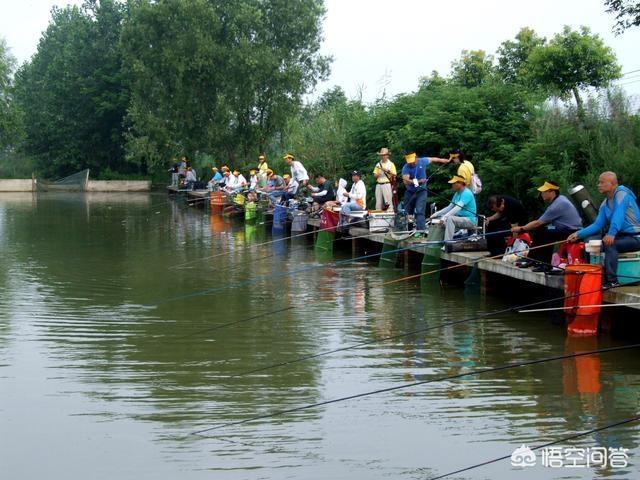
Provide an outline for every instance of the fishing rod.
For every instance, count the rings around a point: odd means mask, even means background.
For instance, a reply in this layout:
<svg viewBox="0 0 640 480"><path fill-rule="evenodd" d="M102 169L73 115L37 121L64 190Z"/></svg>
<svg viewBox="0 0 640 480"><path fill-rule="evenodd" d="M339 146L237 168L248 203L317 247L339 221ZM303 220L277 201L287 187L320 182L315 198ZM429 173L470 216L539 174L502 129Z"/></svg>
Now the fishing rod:
<svg viewBox="0 0 640 480"><path fill-rule="evenodd" d="M274 274L263 275L249 279L224 286L198 291L176 296L146 305L144 306L153 306L168 303L177 300L181 300L201 296L206 296L215 293L231 289L239 288L266 280L272 280L275 278L279 278L306 272L330 266L338 266L344 264L351 263L371 258L382 255L383 252L368 254L354 258L336 261L328 264L312 265L287 272L282 272ZM396 253L418 247L427 247L430 245L426 242L384 252L386 254ZM438 241L433 243L443 243Z"/></svg>
<svg viewBox="0 0 640 480"><path fill-rule="evenodd" d="M426 275L434 274L445 271L464 266L472 266L484 260L493 259L497 258L503 254L492 257L483 257L468 263L463 263L427 272L423 274L406 276L396 280L384 282L378 285L378 287L385 286L390 284L408 280ZM277 313L280 313L282 309L276 309L278 310L269 311L258 314L245 319L238 320L230 323L230 325L235 325L253 320L270 316ZM187 338L196 335L209 332L209 331L219 329L216 327L211 327L188 335L182 338ZM318 299L318 300L306 303L305 306L306 307L327 301L329 300ZM532 249L541 248L558 243L560 242L553 242L553 243L532 248ZM300 308L299 306L291 306L285 310L290 310ZM352 292L358 291L358 288L353 288ZM387 254L393 251L382 252ZM419 245L423 245L426 243L421 243Z"/></svg>
<svg viewBox="0 0 640 480"><path fill-rule="evenodd" d="M530 448L533 451L549 447L555 445L565 443L572 440L617 427L640 421L640 416L635 416L630 418L629 418L600 427L568 436L560 439L556 440ZM511 454L510 454L479 463L434 477L431 477L427 480L439 480L450 476L455 475L504 460L511 458Z"/></svg>
<svg viewBox="0 0 640 480"><path fill-rule="evenodd" d="M617 307L622 307L639 306L640 303L635 302L633 303L612 303L606 304L584 305L571 306L557 307L536 309L520 310L516 313L534 313L551 311L568 310L576 310L582 308L594 308Z"/></svg>
<svg viewBox="0 0 640 480"><path fill-rule="evenodd" d="M193 292L172 297L146 305L147 306L153 306L168 303L177 300L182 300L195 297L208 295L226 290L238 288L268 280L295 275L297 274L331 266L335 267L344 264L356 262L387 254L398 253L420 247L420 248L427 247L434 244L440 245L444 242L439 241L429 241L411 244L407 246L392 250L383 251L343 260L335 261L328 264L313 265L287 272L282 272L274 274L263 275L224 286ZM493 232L493 234L498 233L504 232Z"/></svg>
<svg viewBox="0 0 640 480"><path fill-rule="evenodd" d="M607 288L602 288L588 292L584 292L566 296L561 296L516 306L509 307L495 311L483 313L472 317L456 320L449 322L442 322L438 324L406 332L359 343L353 345L299 357L288 361L278 363L231 375L230 378L240 377L251 374L270 370L337 353L351 350L378 343L409 337L413 335L451 326L463 324L506 313L513 312L523 313L524 311L519 309L532 307L556 301L564 300L605 290Z"/></svg>
<svg viewBox="0 0 640 480"><path fill-rule="evenodd" d="M332 227L321 228L316 230L312 230L307 232L303 232L299 234L289 236L275 239L256 244L246 245L242 251L257 247L268 245L275 243L284 241L305 236L312 234L321 232L326 231L335 231L336 227L332 225ZM184 263L173 267L174 268L198 261L212 259L226 254L229 252L221 252L213 255L200 258L200 259ZM364 223L368 221L368 219L364 219L356 222L349 223L350 226L352 226Z"/></svg>
<svg viewBox="0 0 640 480"><path fill-rule="evenodd" d="M389 392L397 391L422 385L452 380L467 377L539 364L597 354L609 353L639 348L640 343L626 345L553 356L540 359L508 363L495 367L480 368L467 372L393 386L323 401L255 416L243 420L228 422L191 432L191 435L199 435L211 431L244 424L258 420L262 420L280 416L287 414L316 408L322 406Z"/></svg>

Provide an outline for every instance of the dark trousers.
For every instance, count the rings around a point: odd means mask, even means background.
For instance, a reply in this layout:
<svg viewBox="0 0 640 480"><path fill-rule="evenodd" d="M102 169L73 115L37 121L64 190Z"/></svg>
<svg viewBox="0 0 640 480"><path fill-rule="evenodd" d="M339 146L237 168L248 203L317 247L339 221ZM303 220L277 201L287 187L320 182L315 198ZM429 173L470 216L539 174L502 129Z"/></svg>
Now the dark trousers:
<svg viewBox="0 0 640 480"><path fill-rule="evenodd" d="M554 250L554 245L547 246L542 248L534 248L536 247L550 243L566 240L569 235L575 232L575 230L553 229L542 227L532 232L533 249L529 251L528 258L549 264Z"/></svg>
<svg viewBox="0 0 640 480"><path fill-rule="evenodd" d="M617 272L618 264L618 259L619 253L625 253L637 251L640 251L640 237L631 235L618 235L615 239L614 243L610 246L604 246L605 260L605 282L610 283L618 282ZM640 279L628 279L622 278L622 282L632 282Z"/></svg>
<svg viewBox="0 0 640 480"><path fill-rule="evenodd" d="M425 216L427 200L427 191L421 188L421 189L412 192L406 191L404 198L404 207L407 213L414 216L416 228L418 230L425 230Z"/></svg>
<svg viewBox="0 0 640 480"><path fill-rule="evenodd" d="M508 230L512 227L508 219L499 218L499 219L490 222L486 229L487 237L486 235L487 245L491 256L496 256L505 253L507 240L511 236L510 232L495 235L494 232L498 232Z"/></svg>

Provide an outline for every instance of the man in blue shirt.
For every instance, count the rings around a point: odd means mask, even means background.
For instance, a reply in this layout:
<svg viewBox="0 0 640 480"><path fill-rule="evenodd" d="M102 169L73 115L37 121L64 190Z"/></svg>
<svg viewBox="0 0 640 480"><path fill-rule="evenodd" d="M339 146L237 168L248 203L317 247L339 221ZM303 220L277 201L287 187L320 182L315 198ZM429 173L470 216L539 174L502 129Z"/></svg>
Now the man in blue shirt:
<svg viewBox="0 0 640 480"><path fill-rule="evenodd" d="M533 248L529 253L528 257L541 263L533 270L539 272L547 272L552 270L550 264L554 245L549 245L542 248L537 247L564 240L582 227L582 220L578 211L571 201L565 196L560 194L560 187L556 182L546 181L538 189L543 200L548 205L545 211L539 219L530 222L523 226L512 227L512 232L516 234L528 232L532 233L533 243Z"/></svg>
<svg viewBox="0 0 640 480"><path fill-rule="evenodd" d="M605 195L605 199L601 204L598 215L594 223L585 228L578 231L569 237L570 241L584 240L593 235L605 233L603 241L605 256L605 286L612 287L618 285L617 270L619 253L631 252L640 250L640 211L634 194L626 187L618 184L617 175L613 172L604 172L599 176L598 189L601 194Z"/></svg>
<svg viewBox="0 0 640 480"><path fill-rule="evenodd" d="M418 160L415 152L404 156L406 163L402 169L402 179L406 189L403 202L404 207L408 214L413 215L417 230L416 237L422 237L425 229L425 216L427 197L426 183L427 185L426 167L427 163Z"/></svg>
<svg viewBox="0 0 640 480"><path fill-rule="evenodd" d="M471 191L466 185L465 179L456 175L449 180L454 194L450 204L446 207L430 217L431 219L438 218L444 219L445 229L444 241L451 241L458 230L475 228L477 224L477 213L475 197Z"/></svg>

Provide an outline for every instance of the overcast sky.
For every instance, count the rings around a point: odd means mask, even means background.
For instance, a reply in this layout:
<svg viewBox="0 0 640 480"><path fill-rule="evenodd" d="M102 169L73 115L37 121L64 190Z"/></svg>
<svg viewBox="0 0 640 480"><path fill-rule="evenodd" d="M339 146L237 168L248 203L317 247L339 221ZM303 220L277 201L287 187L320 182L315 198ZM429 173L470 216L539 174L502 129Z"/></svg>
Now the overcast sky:
<svg viewBox="0 0 640 480"><path fill-rule="evenodd" d="M458 58L462 49L482 49L492 54L503 40L513 38L521 27L528 26L548 37L561 30L564 25L575 27L586 25L603 37L607 45L613 48L625 73L640 69L640 26L617 37L610 32L615 18L606 12L602 0L449 0L445 1L425 0L326 0L328 13L325 23L323 52L334 57L331 78L317 88L318 93L334 85L341 85L351 98L362 89L365 101L372 101L385 90L388 96L415 90L419 78L435 70L447 75L452 61ZM82 0L0 0L0 32L21 64L35 52L41 33L47 26L51 7L55 5L80 4ZM627 75L619 82L630 93L637 96L634 104L640 103L640 71Z"/></svg>

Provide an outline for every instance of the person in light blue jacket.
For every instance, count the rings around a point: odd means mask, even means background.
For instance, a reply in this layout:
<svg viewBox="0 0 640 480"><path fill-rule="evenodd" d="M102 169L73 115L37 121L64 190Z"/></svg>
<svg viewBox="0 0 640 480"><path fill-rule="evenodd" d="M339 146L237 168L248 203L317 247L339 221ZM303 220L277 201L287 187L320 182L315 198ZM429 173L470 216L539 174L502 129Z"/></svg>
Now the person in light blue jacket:
<svg viewBox="0 0 640 480"><path fill-rule="evenodd" d="M591 236L604 234L603 241L605 257L605 286L612 287L618 285L617 270L619 253L640 251L640 212L635 195L629 188L618 184L617 175L613 172L604 172L598 177L598 191L606 197L601 205L595 222L571 235L567 240L571 241L584 240Z"/></svg>

